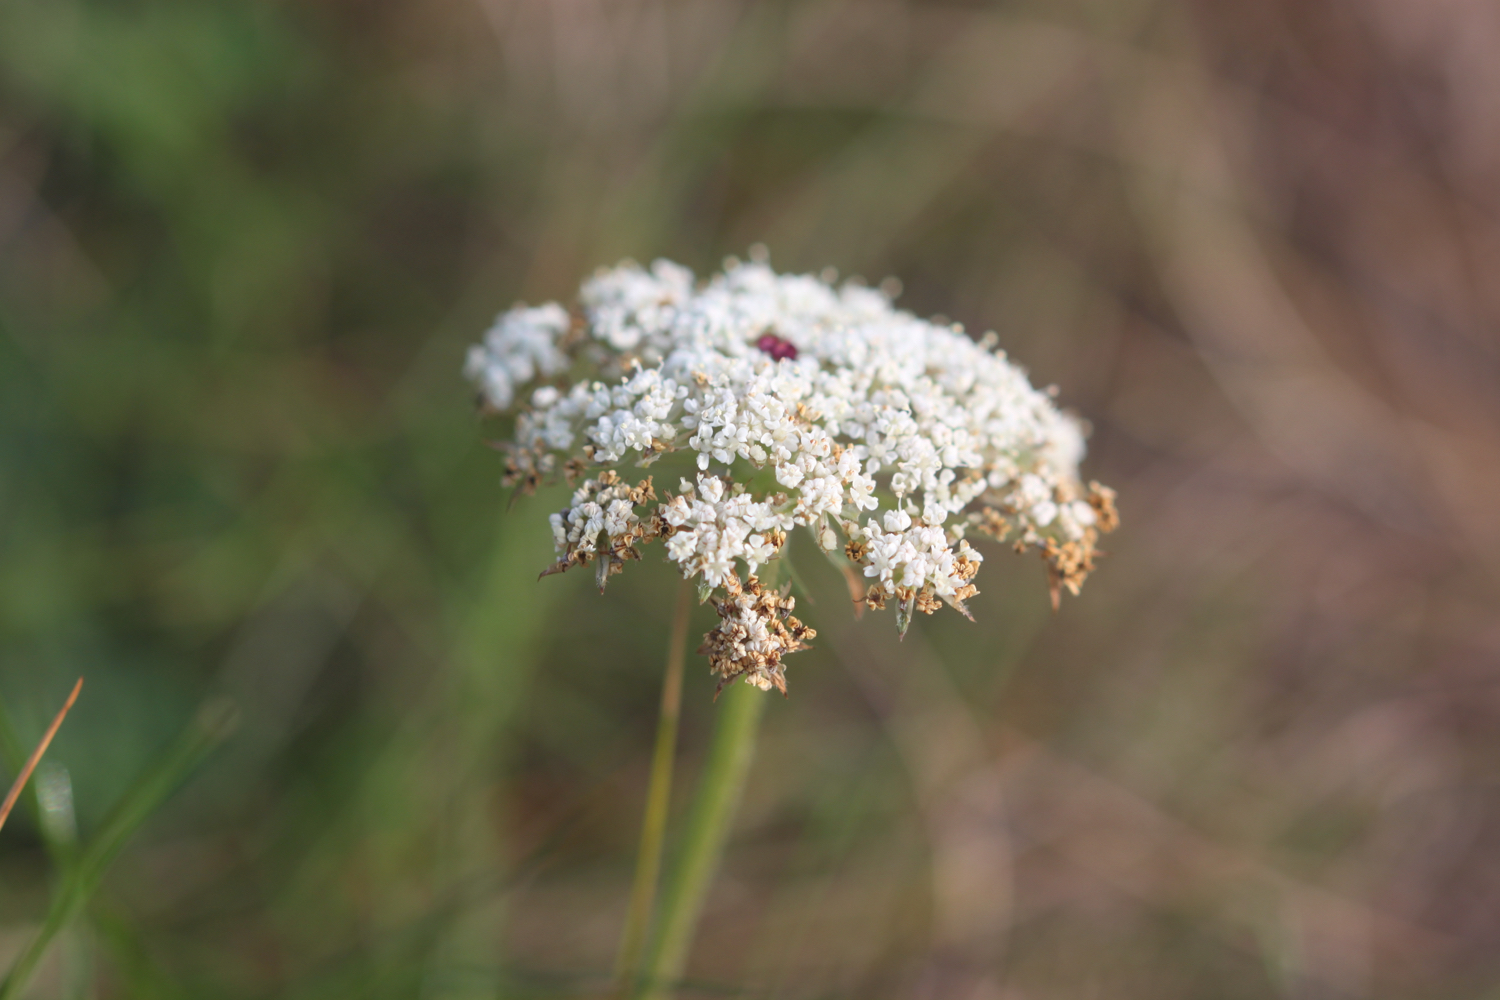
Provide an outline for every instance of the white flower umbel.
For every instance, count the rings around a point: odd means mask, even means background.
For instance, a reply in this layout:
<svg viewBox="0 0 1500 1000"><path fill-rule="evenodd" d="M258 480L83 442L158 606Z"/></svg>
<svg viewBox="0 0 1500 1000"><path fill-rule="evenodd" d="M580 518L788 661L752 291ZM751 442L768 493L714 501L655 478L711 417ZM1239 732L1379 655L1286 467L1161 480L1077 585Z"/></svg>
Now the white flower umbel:
<svg viewBox="0 0 1500 1000"><path fill-rule="evenodd" d="M506 482L528 490L560 472L580 485L569 508L551 516L560 560L549 573L596 560L600 586L649 540L664 538L667 556L709 596L741 642L711 635L707 648L735 650L715 658L716 673L783 689L779 653L797 648L812 632L789 618L791 642L764 641L745 619L788 611L776 597L745 599L758 568L778 556L795 526L806 527L823 551L846 558L869 582L861 600L873 608L894 600L903 634L914 609L930 613L945 602L963 612L982 558L964 537L970 530L1043 554L1055 604L1061 587L1075 593L1092 568L1097 538L1117 525L1112 490L1078 479L1084 430L985 337L977 343L956 326L935 324L894 308L886 292L851 283L836 287L818 277L775 274L763 260L729 260L723 273L698 286L689 271L667 261L602 270L584 284L574 313L554 304L509 310L468 357L466 371L492 410L518 409L513 440L506 443ZM647 466L674 452L687 458L678 492L657 498L651 479L629 486L616 471L624 465Z"/></svg>

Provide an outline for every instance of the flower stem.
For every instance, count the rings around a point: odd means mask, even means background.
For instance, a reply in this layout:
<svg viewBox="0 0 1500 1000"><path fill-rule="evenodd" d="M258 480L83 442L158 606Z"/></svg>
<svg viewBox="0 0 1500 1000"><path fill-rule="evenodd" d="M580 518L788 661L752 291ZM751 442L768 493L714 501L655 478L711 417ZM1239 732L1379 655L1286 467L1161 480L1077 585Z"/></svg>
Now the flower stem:
<svg viewBox="0 0 1500 1000"><path fill-rule="evenodd" d="M644 997L648 1000L666 1000L681 978L702 907L723 852L754 753L758 725L769 696L740 682L724 692L714 737L692 809L687 830L664 899Z"/></svg>
<svg viewBox="0 0 1500 1000"><path fill-rule="evenodd" d="M670 637L650 779L632 891L615 968L616 995L624 1000L634 993L642 953L646 944L660 872L669 808L680 713L682 680L693 584L684 578L679 585Z"/></svg>

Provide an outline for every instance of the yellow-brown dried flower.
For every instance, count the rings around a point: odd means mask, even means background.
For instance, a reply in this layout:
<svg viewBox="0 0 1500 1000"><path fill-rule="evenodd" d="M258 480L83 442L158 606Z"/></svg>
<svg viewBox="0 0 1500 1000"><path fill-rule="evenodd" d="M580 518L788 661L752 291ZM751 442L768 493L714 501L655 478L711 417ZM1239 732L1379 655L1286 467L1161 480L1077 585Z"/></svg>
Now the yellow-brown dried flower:
<svg viewBox="0 0 1500 1000"><path fill-rule="evenodd" d="M725 596L709 598L721 620L718 626L706 634L698 653L709 657L711 671L719 677L718 691L740 677L761 690L775 688L785 696L786 686L782 657L807 647L804 641L815 637L816 632L791 615L796 599L762 587L758 579L752 576L742 586L736 574L730 573L724 581Z"/></svg>

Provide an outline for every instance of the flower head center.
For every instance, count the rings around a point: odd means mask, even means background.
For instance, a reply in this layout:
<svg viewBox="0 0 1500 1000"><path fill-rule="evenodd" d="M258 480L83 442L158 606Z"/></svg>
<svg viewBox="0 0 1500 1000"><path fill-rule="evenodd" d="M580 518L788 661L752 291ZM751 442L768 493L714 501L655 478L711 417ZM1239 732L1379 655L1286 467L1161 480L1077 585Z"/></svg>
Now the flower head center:
<svg viewBox="0 0 1500 1000"><path fill-rule="evenodd" d="M798 349L790 342L772 333L768 332L761 335L756 342L756 347L776 360L795 360L798 356Z"/></svg>

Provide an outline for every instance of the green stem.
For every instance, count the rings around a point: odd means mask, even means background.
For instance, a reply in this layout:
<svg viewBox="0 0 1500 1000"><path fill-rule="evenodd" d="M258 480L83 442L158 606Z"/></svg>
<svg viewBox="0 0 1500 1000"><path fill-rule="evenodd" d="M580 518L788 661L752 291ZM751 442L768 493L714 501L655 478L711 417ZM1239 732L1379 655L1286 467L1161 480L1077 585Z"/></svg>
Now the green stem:
<svg viewBox="0 0 1500 1000"><path fill-rule="evenodd" d="M648 971L645 1000L666 1000L682 976L703 904L720 862L753 757L758 724L770 696L741 682L725 690L711 748L699 785L686 832L662 906L658 933Z"/></svg>
<svg viewBox="0 0 1500 1000"><path fill-rule="evenodd" d="M669 809L680 714L682 681L688 625L691 614L693 585L684 578L679 586L669 644L650 780L632 891L615 970L616 995L626 999L634 993L642 952L646 943L660 873Z"/></svg>

